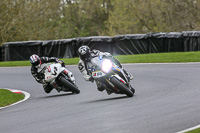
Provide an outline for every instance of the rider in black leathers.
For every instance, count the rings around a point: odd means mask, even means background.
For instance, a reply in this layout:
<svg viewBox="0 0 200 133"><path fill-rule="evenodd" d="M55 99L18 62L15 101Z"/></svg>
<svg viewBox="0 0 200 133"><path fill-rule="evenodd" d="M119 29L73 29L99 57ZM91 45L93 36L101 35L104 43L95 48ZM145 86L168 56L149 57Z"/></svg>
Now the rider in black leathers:
<svg viewBox="0 0 200 133"><path fill-rule="evenodd" d="M38 68L40 68L43 63L47 63L52 62L60 63L63 67L65 67L65 63L57 58L55 57L41 57L41 59L38 55L34 54L31 57L30 55L30 60L29 58L31 65L32 63L31 69L31 73L37 82L43 84L44 91L47 93L50 93L51 92L53 88L52 86L45 83L44 78L44 74L42 73L38 73Z"/></svg>

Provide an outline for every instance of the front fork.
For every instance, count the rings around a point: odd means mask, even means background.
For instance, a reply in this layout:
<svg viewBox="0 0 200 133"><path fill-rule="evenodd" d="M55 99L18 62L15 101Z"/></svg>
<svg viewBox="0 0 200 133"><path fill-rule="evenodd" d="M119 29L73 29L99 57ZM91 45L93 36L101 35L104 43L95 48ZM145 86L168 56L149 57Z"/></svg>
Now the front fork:
<svg viewBox="0 0 200 133"><path fill-rule="evenodd" d="M73 74L71 74L73 73L65 69L62 73L64 76L68 76L65 78L68 79L68 77L71 81L71 82L75 84L75 78Z"/></svg>

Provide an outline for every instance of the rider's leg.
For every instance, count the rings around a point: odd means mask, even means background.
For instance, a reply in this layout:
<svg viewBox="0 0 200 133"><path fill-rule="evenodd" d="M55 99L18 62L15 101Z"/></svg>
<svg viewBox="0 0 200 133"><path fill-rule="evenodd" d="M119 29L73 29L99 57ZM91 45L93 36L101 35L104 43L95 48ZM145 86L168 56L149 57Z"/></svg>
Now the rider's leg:
<svg viewBox="0 0 200 133"><path fill-rule="evenodd" d="M104 88L103 83L97 80L95 80L97 87L98 90L101 91L105 90L105 86Z"/></svg>
<svg viewBox="0 0 200 133"><path fill-rule="evenodd" d="M97 89L102 92L102 91L107 90L106 91L109 96L112 92L105 88L107 88L107 86L105 84L99 81L95 81L97 86Z"/></svg>

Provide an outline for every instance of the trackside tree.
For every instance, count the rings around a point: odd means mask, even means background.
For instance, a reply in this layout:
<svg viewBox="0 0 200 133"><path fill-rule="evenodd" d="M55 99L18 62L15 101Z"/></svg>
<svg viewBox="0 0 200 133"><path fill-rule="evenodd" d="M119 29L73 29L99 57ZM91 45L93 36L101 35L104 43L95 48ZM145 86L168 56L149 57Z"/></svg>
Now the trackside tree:
<svg viewBox="0 0 200 133"><path fill-rule="evenodd" d="M1 0L0 3L0 45L2 45L6 42L24 41L33 40L51 40L73 38L91 36L110 36L122 34L135 34L153 32L187 31L196 30L200 30L200 1L196 0L124 0L55 0Z"/></svg>

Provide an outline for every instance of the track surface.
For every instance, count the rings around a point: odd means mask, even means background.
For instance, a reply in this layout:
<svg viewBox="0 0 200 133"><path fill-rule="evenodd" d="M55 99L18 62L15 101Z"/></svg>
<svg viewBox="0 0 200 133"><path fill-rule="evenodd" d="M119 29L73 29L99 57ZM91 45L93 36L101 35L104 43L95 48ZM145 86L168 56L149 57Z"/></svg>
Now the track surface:
<svg viewBox="0 0 200 133"><path fill-rule="evenodd" d="M68 69L72 71L77 81L81 93L76 95L69 93L58 93L54 90L49 94L44 93L42 86L36 82L30 73L30 67L4 68L0 68L0 88L8 88L21 90L29 92L31 96L27 101L5 109L0 110L0 133L53 133L57 132L61 133L65 132L66 133L173 133L200 124L200 63L189 63L187 64L134 64L124 65L125 69L134 74L134 79L131 83L136 88L136 93L131 99L123 95L115 95L117 94L108 95L104 92L98 92L95 85L96 84L84 81L80 72L78 71L77 66L68 66Z"/></svg>

